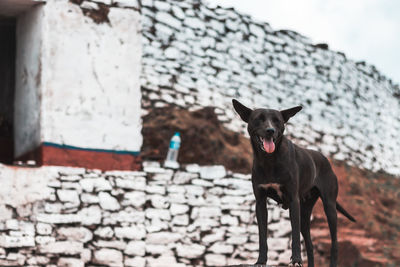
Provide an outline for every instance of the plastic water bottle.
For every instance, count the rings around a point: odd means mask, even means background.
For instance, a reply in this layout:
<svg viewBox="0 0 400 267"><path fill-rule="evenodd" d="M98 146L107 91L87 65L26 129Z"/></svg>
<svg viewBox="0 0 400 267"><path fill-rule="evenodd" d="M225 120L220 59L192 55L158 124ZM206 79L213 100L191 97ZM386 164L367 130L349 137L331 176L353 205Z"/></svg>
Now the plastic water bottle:
<svg viewBox="0 0 400 267"><path fill-rule="evenodd" d="M164 167L173 168L175 169L179 168L179 163L177 162L178 154L181 142L180 134L179 132L175 132L174 136L171 138L168 153L166 159L164 163Z"/></svg>

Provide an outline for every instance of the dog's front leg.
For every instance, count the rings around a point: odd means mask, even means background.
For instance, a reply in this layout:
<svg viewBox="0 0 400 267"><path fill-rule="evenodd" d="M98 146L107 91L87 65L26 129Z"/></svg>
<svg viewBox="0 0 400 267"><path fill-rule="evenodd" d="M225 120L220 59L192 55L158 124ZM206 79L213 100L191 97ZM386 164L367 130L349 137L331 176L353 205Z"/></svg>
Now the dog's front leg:
<svg viewBox="0 0 400 267"><path fill-rule="evenodd" d="M268 248L267 243L267 220L268 216L266 204L266 197L263 193L263 195L258 197L256 201L256 215L258 224L259 236L259 256L256 264L266 264L267 260L267 252Z"/></svg>
<svg viewBox="0 0 400 267"><path fill-rule="evenodd" d="M291 222L292 232L292 249L291 266L302 266L301 252L300 241L300 202L298 196L297 196L292 199L292 200L289 207L290 218Z"/></svg>

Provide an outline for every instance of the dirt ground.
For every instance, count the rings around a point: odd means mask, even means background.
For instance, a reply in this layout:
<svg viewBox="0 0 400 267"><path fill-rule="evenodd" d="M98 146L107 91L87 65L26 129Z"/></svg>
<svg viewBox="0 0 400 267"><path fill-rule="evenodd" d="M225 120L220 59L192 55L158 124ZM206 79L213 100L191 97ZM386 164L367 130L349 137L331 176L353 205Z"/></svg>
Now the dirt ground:
<svg viewBox="0 0 400 267"><path fill-rule="evenodd" d="M342 162L332 161L333 167L339 179L339 194L338 201L358 220L354 224L341 215L338 216L339 266L344 267L360 266L364 267L385 266L400 266L400 180L384 173L375 173L348 166ZM144 142L142 150L142 158L163 161L166 155L169 141L176 130L181 133L182 143L178 159L180 163L197 163L201 165L207 165L222 164L228 169L236 172L249 173L251 169L252 152L249 140L240 134L231 131L222 126L218 120L213 108L209 107L193 112L173 107L153 109L147 116L143 117L143 131ZM312 233L315 254L316 266L328 266L330 242L329 231L321 202L319 199L313 212Z"/></svg>
<svg viewBox="0 0 400 267"><path fill-rule="evenodd" d="M400 236L400 179L381 173L375 173L348 166L342 162L333 162L333 168L339 180L339 194L338 201L356 218L357 222L353 223L348 220L342 215L338 215L338 229L339 251L340 258L339 262L339 266L347 267L356 266L370 267L377 266L400 266L400 244L399 240ZM321 201L319 199L313 212L314 218L312 226L311 234L314 240L314 246L320 255L328 255L330 244L329 230L327 224Z"/></svg>
<svg viewBox="0 0 400 267"><path fill-rule="evenodd" d="M142 132L144 139L141 155L145 159L149 159L163 161L166 156L170 140L175 132L180 132L181 136L181 147L179 151L178 161L183 164L190 163L197 163L201 165L214 165L219 164L223 165L228 169L237 172L248 173L251 168L251 164L252 154L249 140L237 133L231 131L222 126L214 112L214 108L208 107L197 111L191 112L181 109L171 107L165 108L153 109L149 114L143 117L143 128Z"/></svg>

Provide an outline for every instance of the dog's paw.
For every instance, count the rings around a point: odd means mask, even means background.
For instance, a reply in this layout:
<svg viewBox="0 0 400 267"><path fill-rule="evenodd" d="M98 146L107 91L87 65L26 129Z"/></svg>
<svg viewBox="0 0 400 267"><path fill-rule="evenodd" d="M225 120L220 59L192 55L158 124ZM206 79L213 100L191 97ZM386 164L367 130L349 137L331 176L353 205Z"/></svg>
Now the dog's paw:
<svg viewBox="0 0 400 267"><path fill-rule="evenodd" d="M301 262L299 263L295 262L297 263L291 263L290 262L289 267L302 267L303 266Z"/></svg>

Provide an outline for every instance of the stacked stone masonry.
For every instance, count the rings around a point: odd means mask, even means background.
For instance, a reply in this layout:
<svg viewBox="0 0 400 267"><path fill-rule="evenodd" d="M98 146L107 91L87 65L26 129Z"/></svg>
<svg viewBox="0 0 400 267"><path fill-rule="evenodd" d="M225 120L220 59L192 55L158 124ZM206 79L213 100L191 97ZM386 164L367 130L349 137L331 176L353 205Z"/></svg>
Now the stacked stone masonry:
<svg viewBox="0 0 400 267"><path fill-rule="evenodd" d="M207 166L189 165L177 171L162 168L157 162L145 162L143 171L132 172L124 171L115 171L103 172L78 168L52 167L42 167L43 172L52 173L47 182L47 188L37 188L43 192L47 192L48 197L25 206L13 207L9 218L0 222L0 266L132 266L136 267L147 266L216 266L247 263L254 263L258 255L258 233L254 211L254 199L249 175L231 173L222 166ZM288 263L291 255L290 244L290 225L287 212L271 202L268 204L269 216L269 264ZM0 165L0 175L7 173L8 169ZM12 209L9 205L2 210Z"/></svg>
<svg viewBox="0 0 400 267"><path fill-rule="evenodd" d="M376 70L374 66L348 59L343 53L328 50L326 45L315 45L307 38L293 31L274 31L267 23L254 21L251 17L239 13L234 10L217 7L210 7L200 1L153 1L147 0L141 2L143 40L142 79L143 106L146 110L167 105L174 105L191 109L195 109L206 106L216 106L220 120L233 130L245 132L245 126L234 113L230 100L235 97L251 107L264 107L282 109L301 104L304 108L291 122L287 130L298 144L319 150L337 160L343 160L350 164L375 171L381 170L396 175L400 175L400 115L400 88Z"/></svg>

